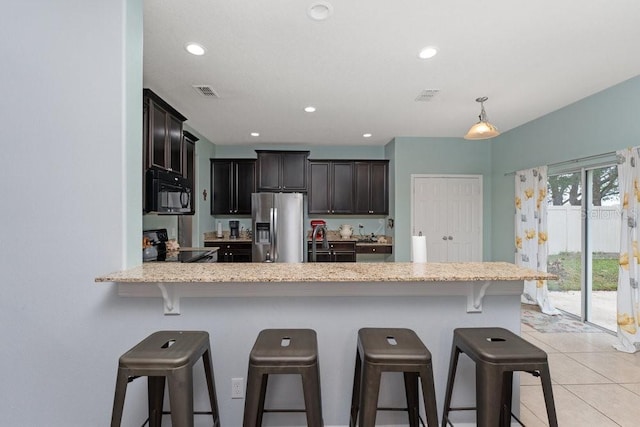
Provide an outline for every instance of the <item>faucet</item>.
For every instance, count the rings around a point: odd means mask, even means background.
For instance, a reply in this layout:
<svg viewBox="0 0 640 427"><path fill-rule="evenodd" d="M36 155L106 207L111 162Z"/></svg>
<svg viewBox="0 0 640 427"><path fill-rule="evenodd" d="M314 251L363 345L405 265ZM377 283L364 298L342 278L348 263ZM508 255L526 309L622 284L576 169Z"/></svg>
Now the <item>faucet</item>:
<svg viewBox="0 0 640 427"><path fill-rule="evenodd" d="M327 237L327 229L325 225L318 225L313 229L311 241L312 243L312 262L317 262L316 240L319 230L323 230L323 238L322 249L328 249L329 247Z"/></svg>

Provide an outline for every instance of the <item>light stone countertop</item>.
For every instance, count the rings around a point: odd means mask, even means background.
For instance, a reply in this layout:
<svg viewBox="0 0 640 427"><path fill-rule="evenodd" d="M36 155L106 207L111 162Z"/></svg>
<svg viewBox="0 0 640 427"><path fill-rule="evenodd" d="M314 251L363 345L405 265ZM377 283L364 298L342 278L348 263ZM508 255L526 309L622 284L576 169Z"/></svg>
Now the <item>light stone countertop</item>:
<svg viewBox="0 0 640 427"><path fill-rule="evenodd" d="M374 263L236 263L147 263L137 267L96 277L95 282L137 283L253 283L276 282L283 283L304 282L309 283L350 282L452 282L507 281L555 279L554 275L525 268L504 262L432 263Z"/></svg>

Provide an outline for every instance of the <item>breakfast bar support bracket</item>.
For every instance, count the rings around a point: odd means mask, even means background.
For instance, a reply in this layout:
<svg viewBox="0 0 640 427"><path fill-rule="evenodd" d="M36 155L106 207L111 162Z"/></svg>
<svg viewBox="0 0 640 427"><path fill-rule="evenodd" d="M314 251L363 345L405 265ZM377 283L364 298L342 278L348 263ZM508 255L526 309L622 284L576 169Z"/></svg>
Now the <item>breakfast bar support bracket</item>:
<svg viewBox="0 0 640 427"><path fill-rule="evenodd" d="M176 290L175 286L169 285L162 283L156 283L161 292L164 304L164 315L180 315L180 298Z"/></svg>
<svg viewBox="0 0 640 427"><path fill-rule="evenodd" d="M467 313L477 313L482 312L482 304L487 288L491 285L492 281L485 281L483 282L472 282L468 284L467 297Z"/></svg>

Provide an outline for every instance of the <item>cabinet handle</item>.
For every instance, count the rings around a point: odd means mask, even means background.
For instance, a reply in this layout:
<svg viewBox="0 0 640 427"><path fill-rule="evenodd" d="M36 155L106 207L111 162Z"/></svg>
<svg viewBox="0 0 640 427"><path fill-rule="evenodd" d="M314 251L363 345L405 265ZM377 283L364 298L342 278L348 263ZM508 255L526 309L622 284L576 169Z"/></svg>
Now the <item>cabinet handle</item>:
<svg viewBox="0 0 640 427"><path fill-rule="evenodd" d="M373 247L372 252L376 252L376 248L374 248Z"/></svg>

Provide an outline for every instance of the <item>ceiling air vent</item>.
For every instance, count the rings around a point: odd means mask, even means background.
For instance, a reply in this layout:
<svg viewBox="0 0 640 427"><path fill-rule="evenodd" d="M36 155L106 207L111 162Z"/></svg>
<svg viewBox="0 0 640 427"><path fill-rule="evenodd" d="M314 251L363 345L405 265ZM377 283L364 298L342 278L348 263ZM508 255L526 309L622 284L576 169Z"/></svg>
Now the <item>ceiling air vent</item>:
<svg viewBox="0 0 640 427"><path fill-rule="evenodd" d="M199 93L203 96L207 97L218 98L220 98L218 94L211 86L207 85L193 85L192 87Z"/></svg>
<svg viewBox="0 0 640 427"><path fill-rule="evenodd" d="M415 99L415 101L420 102L428 102L432 100L440 91L439 89L426 89L422 91L421 91Z"/></svg>

